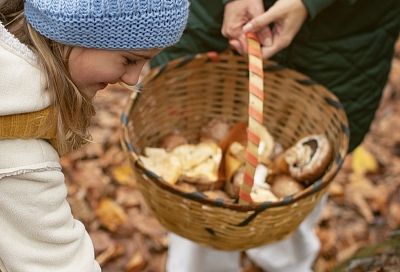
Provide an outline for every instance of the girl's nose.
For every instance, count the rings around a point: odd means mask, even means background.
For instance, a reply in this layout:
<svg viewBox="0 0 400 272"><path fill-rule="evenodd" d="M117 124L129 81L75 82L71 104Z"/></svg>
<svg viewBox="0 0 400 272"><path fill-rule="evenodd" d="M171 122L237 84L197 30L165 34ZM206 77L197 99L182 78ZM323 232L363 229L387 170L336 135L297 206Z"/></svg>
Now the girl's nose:
<svg viewBox="0 0 400 272"><path fill-rule="evenodd" d="M138 82L140 74L141 71L143 66L141 65L139 66L133 66L128 68L121 78L121 81L124 83L128 85L134 85Z"/></svg>

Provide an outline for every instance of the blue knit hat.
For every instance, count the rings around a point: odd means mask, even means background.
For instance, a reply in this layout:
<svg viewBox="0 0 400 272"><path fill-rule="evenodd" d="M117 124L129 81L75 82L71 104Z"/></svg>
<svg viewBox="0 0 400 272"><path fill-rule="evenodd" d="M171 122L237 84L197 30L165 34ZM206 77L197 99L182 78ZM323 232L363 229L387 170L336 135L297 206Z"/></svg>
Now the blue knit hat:
<svg viewBox="0 0 400 272"><path fill-rule="evenodd" d="M181 36L187 20L189 4L187 0L25 0L25 15L31 26L44 36L63 44L92 48L115 49L138 49L161 48L175 44Z"/></svg>

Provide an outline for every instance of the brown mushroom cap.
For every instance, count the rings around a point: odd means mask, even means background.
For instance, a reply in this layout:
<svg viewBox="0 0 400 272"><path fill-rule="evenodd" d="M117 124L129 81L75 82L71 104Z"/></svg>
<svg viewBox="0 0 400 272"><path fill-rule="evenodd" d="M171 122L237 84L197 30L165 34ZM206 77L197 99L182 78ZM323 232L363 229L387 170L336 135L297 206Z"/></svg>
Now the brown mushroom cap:
<svg viewBox="0 0 400 272"><path fill-rule="evenodd" d="M273 159L272 164L272 166L271 166L275 174L288 174L289 172L289 166L285 158L285 154L284 152L279 154Z"/></svg>
<svg viewBox="0 0 400 272"><path fill-rule="evenodd" d="M326 136L322 134L311 135L300 140L292 147L285 152L285 159L289 166L290 175L297 180L305 182L312 182L322 176L331 161L332 155L332 148Z"/></svg>
<svg viewBox="0 0 400 272"><path fill-rule="evenodd" d="M299 192L303 190L304 188L302 185L291 177L287 175L281 175L275 177L274 182L271 189L274 194L282 198Z"/></svg>
<svg viewBox="0 0 400 272"><path fill-rule="evenodd" d="M175 148L176 147L181 145L188 144L188 142L186 138L179 132L177 131L175 131L167 135L162 139L161 146L163 148L168 152L169 152Z"/></svg>
<svg viewBox="0 0 400 272"><path fill-rule="evenodd" d="M226 119L212 119L209 123L202 127L200 134L200 141L212 140L217 143L219 144L228 134L230 129L230 126Z"/></svg>

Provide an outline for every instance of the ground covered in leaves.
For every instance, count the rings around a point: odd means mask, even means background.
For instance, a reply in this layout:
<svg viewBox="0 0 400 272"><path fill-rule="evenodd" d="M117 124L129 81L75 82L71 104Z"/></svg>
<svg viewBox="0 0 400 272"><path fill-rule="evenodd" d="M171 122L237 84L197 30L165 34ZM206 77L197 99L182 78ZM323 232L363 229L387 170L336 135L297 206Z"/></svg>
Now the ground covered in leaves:
<svg viewBox="0 0 400 272"><path fill-rule="evenodd" d="M94 141L78 151L61 158L69 190L68 199L75 217L84 223L94 243L96 257L105 272L131 272L146 271L163 272L167 251L166 231L151 214L137 188L136 183L126 157L119 144L119 116L129 96L127 92L110 88L101 92L95 102L97 111L91 130ZM343 168L329 188L330 196L328 203L324 210L317 229L317 233L322 243L320 255L315 264L315 271L329 271L335 266L352 256L356 251L364 246L384 241L394 231L400 228L400 52L400 42L397 42L397 57L394 61L391 76L382 103L371 130L364 142L355 152L347 157ZM244 257L243 262L243 272L252 272L261 271Z"/></svg>

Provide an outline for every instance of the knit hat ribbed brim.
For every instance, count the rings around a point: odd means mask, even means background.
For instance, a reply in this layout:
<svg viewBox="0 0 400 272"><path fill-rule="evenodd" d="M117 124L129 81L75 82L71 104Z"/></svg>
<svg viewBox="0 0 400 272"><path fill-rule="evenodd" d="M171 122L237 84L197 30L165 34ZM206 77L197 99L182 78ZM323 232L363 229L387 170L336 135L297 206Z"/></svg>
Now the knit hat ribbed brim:
<svg viewBox="0 0 400 272"><path fill-rule="evenodd" d="M139 49L162 48L173 45L179 40L185 27L189 11L189 4L187 0L60 0L56 1L48 0L25 0L25 15L31 26L44 36L63 44L91 48L116 49Z"/></svg>

